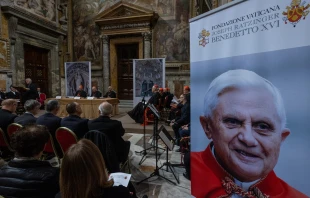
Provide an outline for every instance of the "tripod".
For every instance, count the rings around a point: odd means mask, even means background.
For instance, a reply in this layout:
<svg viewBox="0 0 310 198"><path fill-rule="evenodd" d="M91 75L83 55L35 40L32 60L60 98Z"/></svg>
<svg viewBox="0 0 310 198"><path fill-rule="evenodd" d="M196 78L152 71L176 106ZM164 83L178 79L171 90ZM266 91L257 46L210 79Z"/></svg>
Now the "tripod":
<svg viewBox="0 0 310 198"><path fill-rule="evenodd" d="M138 154L142 155L142 157L139 163L140 166L146 159L148 149L149 150L155 149L156 150L158 149L156 145L153 143L157 140L154 140L154 138L157 138L156 134L157 128L157 123L154 122L153 131L153 136L152 134L153 139L152 139L151 147L150 147L146 149L146 139L145 122L145 112L143 115L143 122L144 130L143 128L144 134L143 142L144 146L144 150L140 151L136 151L136 154ZM148 104L144 106L143 111L144 113L148 106L151 106ZM142 100L143 104L145 104L145 100L144 99L145 93ZM154 114L155 120L158 119ZM160 149L164 150L165 149L159 148ZM157 158L157 153L156 156Z"/></svg>
<svg viewBox="0 0 310 198"><path fill-rule="evenodd" d="M164 170L167 172L169 172L168 167L170 170L177 182L179 185L179 179L177 178L175 172L174 174L173 164L170 163L168 159L168 147L166 147L166 162L164 163L163 164L161 167L158 168L161 169L165 166L166 166L166 170L165 169L162 170ZM175 182L174 184L176 185Z"/></svg>
<svg viewBox="0 0 310 198"><path fill-rule="evenodd" d="M154 172L148 177L138 182L137 185L138 185L146 180L147 180L155 176L161 177L162 178L175 185L176 185L176 183L168 179L161 175L160 176L159 170L160 168L158 166L157 149L158 151L158 137L157 128L158 122L158 118L159 117L155 116L154 125L154 129L156 125L156 131L154 131L155 145L155 158L156 164Z"/></svg>

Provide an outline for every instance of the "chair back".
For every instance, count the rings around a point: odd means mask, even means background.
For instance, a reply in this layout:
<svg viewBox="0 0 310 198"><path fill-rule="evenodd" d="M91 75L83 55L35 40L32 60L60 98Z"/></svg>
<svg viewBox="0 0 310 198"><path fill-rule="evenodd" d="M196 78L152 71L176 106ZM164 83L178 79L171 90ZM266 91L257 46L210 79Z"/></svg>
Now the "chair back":
<svg viewBox="0 0 310 198"><path fill-rule="evenodd" d="M17 123L14 123L10 124L7 128L7 132L9 140L15 132L19 130L19 129L23 127L23 126Z"/></svg>
<svg viewBox="0 0 310 198"><path fill-rule="evenodd" d="M41 101L42 100L46 100L46 94L44 93L40 93L39 97Z"/></svg>
<svg viewBox="0 0 310 198"><path fill-rule="evenodd" d="M118 172L120 172L120 164L118 161L114 145L113 144L107 135L97 130L91 130L84 135L84 139L85 138L93 142L99 149L103 157L107 168L109 173Z"/></svg>
<svg viewBox="0 0 310 198"><path fill-rule="evenodd" d="M58 142L63 152L64 154L72 144L76 144L78 140L78 139L74 132L72 131L68 128L64 127L61 127L57 129L55 134L57 142Z"/></svg>
<svg viewBox="0 0 310 198"><path fill-rule="evenodd" d="M9 149L12 153L13 151L13 150L10 145L7 139L7 138L4 133L2 129L0 127L0 147L4 148L8 148L8 151Z"/></svg>

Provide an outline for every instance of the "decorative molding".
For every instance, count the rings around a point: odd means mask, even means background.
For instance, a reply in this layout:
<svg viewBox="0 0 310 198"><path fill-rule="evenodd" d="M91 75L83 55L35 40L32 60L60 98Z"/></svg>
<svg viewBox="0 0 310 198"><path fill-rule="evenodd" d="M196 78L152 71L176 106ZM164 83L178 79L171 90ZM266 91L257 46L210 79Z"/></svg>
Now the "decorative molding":
<svg viewBox="0 0 310 198"><path fill-rule="evenodd" d="M143 32L142 35L144 39L144 41L151 41L152 37L152 33L150 32Z"/></svg>
<svg viewBox="0 0 310 198"><path fill-rule="evenodd" d="M18 20L16 17L12 16L9 19L8 26L9 30L9 34L10 38L12 41L13 42L15 41L17 36L16 32L17 28Z"/></svg>
<svg viewBox="0 0 310 198"><path fill-rule="evenodd" d="M107 35L100 35L101 40L102 38L103 44L109 44L109 36Z"/></svg>
<svg viewBox="0 0 310 198"><path fill-rule="evenodd" d="M118 29L130 28L141 27L146 27L150 26L150 22L145 22L143 23L135 23L119 24L105 25L101 27L101 30L105 30Z"/></svg>

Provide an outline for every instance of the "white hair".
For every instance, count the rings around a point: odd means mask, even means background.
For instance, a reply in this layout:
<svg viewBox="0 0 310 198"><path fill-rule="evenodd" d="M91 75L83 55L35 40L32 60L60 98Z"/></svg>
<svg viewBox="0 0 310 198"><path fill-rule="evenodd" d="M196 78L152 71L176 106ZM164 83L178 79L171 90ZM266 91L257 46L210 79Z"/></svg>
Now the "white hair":
<svg viewBox="0 0 310 198"><path fill-rule="evenodd" d="M286 115L282 97L278 89L269 81L255 73L256 72L240 69L235 70L230 70L222 74L214 79L211 83L208 89L204 99L204 116L208 117L212 117L213 111L216 107L218 103L219 97L222 94L231 89L249 88L258 87L267 89L271 93L274 98L274 102L278 115L280 119L282 128L284 128L286 124Z"/></svg>
<svg viewBox="0 0 310 198"><path fill-rule="evenodd" d="M104 102L100 104L98 108L98 109L100 112L100 114L106 116L106 115L110 115L112 112L112 106L111 104L107 102Z"/></svg>

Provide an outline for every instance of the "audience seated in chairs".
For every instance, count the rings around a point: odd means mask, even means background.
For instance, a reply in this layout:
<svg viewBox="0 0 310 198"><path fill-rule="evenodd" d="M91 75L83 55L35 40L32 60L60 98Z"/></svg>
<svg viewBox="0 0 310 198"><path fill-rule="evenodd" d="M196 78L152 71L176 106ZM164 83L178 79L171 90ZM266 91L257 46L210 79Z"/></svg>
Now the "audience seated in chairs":
<svg viewBox="0 0 310 198"><path fill-rule="evenodd" d="M88 119L81 118L80 115L82 114L82 110L80 105L76 102L73 102L66 105L66 111L68 112L69 116L62 119L61 122L61 127L66 127L73 131L76 135L78 139L82 138L85 134L85 133L89 131L88 126Z"/></svg>
<svg viewBox="0 0 310 198"><path fill-rule="evenodd" d="M49 131L53 138L54 143L57 154L61 159L62 157L62 151L58 143L55 138L55 133L57 129L61 126L61 118L60 118L57 116L56 116L59 110L60 106L58 101L56 100L49 100L46 106L46 113L38 117L36 121L36 124L43 125L47 127Z"/></svg>
<svg viewBox="0 0 310 198"><path fill-rule="evenodd" d="M27 111L22 115L20 116L15 118L14 121L14 122L19 124L21 125L32 124L36 123L37 118L35 116L39 111L41 105L38 101L31 99L29 100L27 100L24 105L24 109Z"/></svg>
<svg viewBox="0 0 310 198"><path fill-rule="evenodd" d="M169 114L168 120L167 120L169 123L169 125L171 121L177 119L181 116L181 110L183 106L183 102L184 96L185 95L181 94L179 99L178 100L179 103L175 104L177 103L170 104L171 108L171 110Z"/></svg>
<svg viewBox="0 0 310 198"><path fill-rule="evenodd" d="M14 120L17 116L18 115L14 114L16 110L17 106L17 104L16 100L12 99L7 99L3 101L2 102L2 109L0 109L0 127L3 131L5 134L7 138L7 128L10 124L14 122Z"/></svg>
<svg viewBox="0 0 310 198"><path fill-rule="evenodd" d="M43 152L44 147L49 138L49 134L47 128L43 126L33 125L27 125L14 134L11 140L11 144L15 152L15 158L0 168L0 195L13 198L22 197L40 197L53 198L58 191L59 193L59 169L53 167L46 161L41 161L40 158Z"/></svg>
<svg viewBox="0 0 310 198"><path fill-rule="evenodd" d="M188 124L190 121L190 95L188 94L186 94L183 100L183 106L181 110L181 117L172 121L170 124L172 127L174 131L176 140L176 144L178 145L181 138L179 134L179 128L184 125Z"/></svg>
<svg viewBox="0 0 310 198"><path fill-rule="evenodd" d="M4 95L6 95L6 99L20 99L20 94L11 84L10 89L11 90Z"/></svg>
<svg viewBox="0 0 310 198"><path fill-rule="evenodd" d="M100 91L99 92L96 86L93 86L92 88L92 92L91 97L99 98L103 95L102 94Z"/></svg>
<svg viewBox="0 0 310 198"><path fill-rule="evenodd" d="M44 102L46 99L46 94L41 92L41 89L39 88L37 88L37 90L39 98L37 99L40 103L41 105L41 109L44 109Z"/></svg>
<svg viewBox="0 0 310 198"><path fill-rule="evenodd" d="M110 119L110 118L112 111L112 106L109 102L104 102L99 105L100 116L97 118L89 121L88 126L89 130L97 130L107 135L115 147L117 156L120 163L126 162L129 153L130 147L130 142L128 141L124 141L122 137L124 135L125 131L120 121Z"/></svg>
<svg viewBox="0 0 310 198"><path fill-rule="evenodd" d="M135 189L130 182L128 188L122 186L113 186L113 180L108 180L108 175L106 171L105 164L104 160L98 148L90 141L85 139L81 139L78 143L71 146L65 154L62 162L60 176L60 192L61 198L88 198L92 197L97 198L110 198L118 197L125 198L136 197Z"/></svg>

